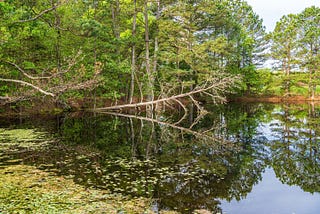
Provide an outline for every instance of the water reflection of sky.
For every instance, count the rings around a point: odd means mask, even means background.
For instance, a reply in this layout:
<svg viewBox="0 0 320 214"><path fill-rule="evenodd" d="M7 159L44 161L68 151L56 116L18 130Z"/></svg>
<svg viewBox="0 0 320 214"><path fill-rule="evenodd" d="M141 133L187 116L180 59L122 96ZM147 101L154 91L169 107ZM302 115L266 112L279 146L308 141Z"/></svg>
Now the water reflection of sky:
<svg viewBox="0 0 320 214"><path fill-rule="evenodd" d="M277 139L277 137L276 137L274 132L272 130L273 126L276 124L278 125L282 123L278 120L272 120L271 122L267 123L261 123L257 128L257 133L261 133L268 141L272 141Z"/></svg>
<svg viewBox="0 0 320 214"><path fill-rule="evenodd" d="M248 194L247 198L240 201L233 200L229 202L222 200L221 202L221 206L223 213L230 214L300 214L315 214L320 213L320 194L318 193L311 194L302 190L297 186L290 186L282 184L276 177L274 171L268 167L263 175L263 178L261 182L255 186L253 188L252 192Z"/></svg>

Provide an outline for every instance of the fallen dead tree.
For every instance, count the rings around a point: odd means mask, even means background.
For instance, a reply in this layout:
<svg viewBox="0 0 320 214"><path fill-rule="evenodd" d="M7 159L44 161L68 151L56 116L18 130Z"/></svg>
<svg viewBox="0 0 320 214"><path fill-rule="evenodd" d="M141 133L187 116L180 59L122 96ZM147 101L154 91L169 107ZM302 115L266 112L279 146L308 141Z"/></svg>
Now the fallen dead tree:
<svg viewBox="0 0 320 214"><path fill-rule="evenodd" d="M97 112L120 111L124 109L131 108L138 109L143 106L151 106L155 105L156 110L159 105L166 106L175 103L181 106L186 113L187 107L179 99L185 98L189 98L194 105L200 110L202 109L199 103L194 96L198 94L207 96L211 97L214 103L222 103L226 102L226 98L223 95L230 90L231 87L234 86L238 78L233 76L227 76L229 77L217 78L213 78L201 86L196 87L195 89L188 92L175 95L167 97L160 97L156 100L136 103L129 104L117 105L105 107L92 109L93 111Z"/></svg>

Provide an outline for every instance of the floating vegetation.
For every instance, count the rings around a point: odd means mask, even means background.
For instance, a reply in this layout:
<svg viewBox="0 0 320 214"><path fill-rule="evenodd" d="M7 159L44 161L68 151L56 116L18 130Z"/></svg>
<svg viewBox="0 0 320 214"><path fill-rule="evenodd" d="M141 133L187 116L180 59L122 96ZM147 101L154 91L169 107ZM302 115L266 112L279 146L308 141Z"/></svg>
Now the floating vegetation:
<svg viewBox="0 0 320 214"><path fill-rule="evenodd" d="M151 204L151 200L144 198L131 198L125 197L119 194L112 194L106 190L98 190L81 186L76 184L71 180L61 176L57 176L52 173L42 171L32 166L20 165L16 165L3 168L0 168L0 213L6 214L13 213L111 213L153 213L149 208Z"/></svg>
<svg viewBox="0 0 320 214"><path fill-rule="evenodd" d="M38 148L50 143L50 140L48 140L48 133L44 132L34 129L6 129L0 128L0 152L6 151L10 150L11 152L16 151L23 149L27 149L29 150Z"/></svg>
<svg viewBox="0 0 320 214"><path fill-rule="evenodd" d="M19 142L33 142L39 140L43 140L44 136L48 133L44 132L42 132L35 129L6 129L0 128L0 142L6 141L10 141L10 142L14 141Z"/></svg>
<svg viewBox="0 0 320 214"><path fill-rule="evenodd" d="M52 140L47 132L40 131L36 129L6 129L0 128L0 165L9 165L21 163L24 160L19 157L19 154L38 150L50 144Z"/></svg>
<svg viewBox="0 0 320 214"><path fill-rule="evenodd" d="M84 147L74 147L65 146L56 140L52 140L48 133L39 131L35 129L0 129L0 214L19 213L110 213L126 213L130 214L141 213L155 213L151 210L152 200L148 198L127 196L119 194L125 192L118 186L112 191L109 190L106 182L103 188L98 188L97 184L102 172L98 162L96 161L100 154L93 151L89 151ZM115 162L123 167L127 165L124 161L119 162ZM114 174L118 181L122 175ZM136 163L142 166L146 164L138 162ZM83 173L83 177L78 176ZM160 213L169 213L165 211Z"/></svg>

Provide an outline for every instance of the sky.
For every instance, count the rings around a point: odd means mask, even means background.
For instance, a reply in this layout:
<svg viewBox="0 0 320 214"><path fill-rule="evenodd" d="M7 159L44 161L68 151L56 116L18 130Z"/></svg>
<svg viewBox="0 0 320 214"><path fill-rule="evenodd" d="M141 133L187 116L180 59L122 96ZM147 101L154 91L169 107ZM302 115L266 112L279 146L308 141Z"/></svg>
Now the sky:
<svg viewBox="0 0 320 214"><path fill-rule="evenodd" d="M264 20L264 24L266 27L267 32L273 31L277 21L279 21L282 16L285 15L292 13L299 13L303 11L306 7L309 7L313 5L320 7L320 0L246 0L253 8L254 11Z"/></svg>

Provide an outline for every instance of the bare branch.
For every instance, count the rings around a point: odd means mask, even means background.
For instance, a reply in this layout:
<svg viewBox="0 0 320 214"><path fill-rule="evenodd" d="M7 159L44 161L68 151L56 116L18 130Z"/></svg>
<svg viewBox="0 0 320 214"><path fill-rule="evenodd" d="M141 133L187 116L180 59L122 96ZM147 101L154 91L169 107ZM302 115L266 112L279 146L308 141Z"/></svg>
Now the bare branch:
<svg viewBox="0 0 320 214"><path fill-rule="evenodd" d="M21 96L7 97L0 97L0 105L4 105L12 103L14 103L22 101L30 100L32 96L28 96L29 95L25 96Z"/></svg>
<svg viewBox="0 0 320 214"><path fill-rule="evenodd" d="M52 7L45 10L44 10L34 17L26 20L19 20L14 23L21 23L33 21L43 16L44 14L49 13L49 12L54 10L60 6L60 4L56 4L58 5L55 5Z"/></svg>
<svg viewBox="0 0 320 214"><path fill-rule="evenodd" d="M46 95L48 95L54 97L55 97L55 94L54 94L50 92L45 91L39 87L36 86L30 83L24 81L11 79L6 79L0 78L0 81L11 82L19 83L20 84L29 86Z"/></svg>
<svg viewBox="0 0 320 214"><path fill-rule="evenodd" d="M0 96L0 101L6 101L10 100L10 97L6 97Z"/></svg>
<svg viewBox="0 0 320 214"><path fill-rule="evenodd" d="M200 110L201 112L202 107L200 106L198 101L194 99L192 95L187 96L189 97L196 106L199 112Z"/></svg>
<svg viewBox="0 0 320 214"><path fill-rule="evenodd" d="M183 117L177 122L173 124L176 125L180 123L187 117L187 113L188 111L184 104L177 99L173 100L176 101L184 110L184 114Z"/></svg>
<svg viewBox="0 0 320 214"><path fill-rule="evenodd" d="M52 76L38 77L34 77L26 73L26 71L25 71L20 67L16 64L12 62L8 62L7 60L7 63L15 67L25 76L30 79L35 80L46 79L50 79L51 77Z"/></svg>
<svg viewBox="0 0 320 214"><path fill-rule="evenodd" d="M189 92L172 96L167 98L164 98L152 101L136 103L132 104L119 105L107 107L100 108L96 108L95 111L102 111L115 110L125 108L138 108L138 107L150 105L158 103L172 100L176 100L180 98L187 97L198 93L207 92L208 94L208 91L214 89L218 91L223 91L235 81L235 78L227 77L226 78L213 80L211 85L207 86L199 87ZM218 97L221 99L222 101L222 97ZM217 96L219 95L214 95Z"/></svg>
<svg viewBox="0 0 320 214"><path fill-rule="evenodd" d="M220 100L222 103L226 102L226 98L219 96L214 95L205 91L202 91L204 92L200 92L209 96L213 99L214 103L216 103L216 100Z"/></svg>
<svg viewBox="0 0 320 214"><path fill-rule="evenodd" d="M75 90L88 89L88 88L93 90L96 86L97 87L100 81L99 79L92 79L84 82L77 83L73 83L57 86L50 89L50 90L55 92L58 93L62 93L66 91L73 90Z"/></svg>
<svg viewBox="0 0 320 214"><path fill-rule="evenodd" d="M77 54L73 57L75 58L70 59L68 63L68 67L64 70L60 72L58 72L50 76L36 77L30 75L23 69L20 66L13 62L5 61L3 61L13 66L19 70L24 76L32 80L50 79L58 76L59 75L69 72L72 68L78 61L78 58L82 53L80 49Z"/></svg>

